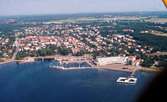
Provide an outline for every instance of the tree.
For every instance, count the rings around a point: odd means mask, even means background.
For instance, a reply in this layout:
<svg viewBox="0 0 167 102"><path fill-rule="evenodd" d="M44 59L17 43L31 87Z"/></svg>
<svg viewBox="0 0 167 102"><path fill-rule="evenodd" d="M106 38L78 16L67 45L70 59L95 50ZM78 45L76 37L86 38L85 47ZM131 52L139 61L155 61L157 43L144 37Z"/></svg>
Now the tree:
<svg viewBox="0 0 167 102"><path fill-rule="evenodd" d="M59 47L58 49L58 53L62 55L69 55L72 51L70 49L63 47Z"/></svg>

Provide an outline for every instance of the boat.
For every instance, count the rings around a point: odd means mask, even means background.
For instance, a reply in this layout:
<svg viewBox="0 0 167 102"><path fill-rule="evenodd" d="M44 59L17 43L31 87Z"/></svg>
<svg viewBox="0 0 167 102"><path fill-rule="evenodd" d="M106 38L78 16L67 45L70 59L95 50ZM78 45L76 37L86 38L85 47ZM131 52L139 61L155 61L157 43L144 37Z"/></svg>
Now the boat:
<svg viewBox="0 0 167 102"><path fill-rule="evenodd" d="M127 83L128 78L124 77L119 77L116 82L121 83Z"/></svg>
<svg viewBox="0 0 167 102"><path fill-rule="evenodd" d="M77 70L80 69L78 70L83 69L91 69L91 67L69 67L67 68L62 66L50 65L49 68L57 69L64 70Z"/></svg>
<svg viewBox="0 0 167 102"><path fill-rule="evenodd" d="M119 83L132 84L136 84L137 82L137 78L133 77L119 77L116 82Z"/></svg>
<svg viewBox="0 0 167 102"><path fill-rule="evenodd" d="M128 79L128 83L132 84L136 84L137 82L137 78L131 77L129 78Z"/></svg>
<svg viewBox="0 0 167 102"><path fill-rule="evenodd" d="M65 65L61 62L59 63L53 63L49 65L49 68L51 68L63 70L74 70L87 69L91 69L93 67L82 67L80 62L78 68L77 66L75 67L70 67L66 66L68 67L64 66Z"/></svg>

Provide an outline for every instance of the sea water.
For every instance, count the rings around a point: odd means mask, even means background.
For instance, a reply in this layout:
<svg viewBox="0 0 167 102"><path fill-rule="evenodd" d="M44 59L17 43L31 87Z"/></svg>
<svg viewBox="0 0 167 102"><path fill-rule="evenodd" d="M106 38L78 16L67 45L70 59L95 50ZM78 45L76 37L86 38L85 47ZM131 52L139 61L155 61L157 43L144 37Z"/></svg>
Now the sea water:
<svg viewBox="0 0 167 102"><path fill-rule="evenodd" d="M134 102L142 91L147 86L150 81L155 75L154 73L137 72L135 76L139 79L136 85L128 85L116 83L117 77L126 77L131 74L127 72L123 72L107 70L88 69L82 70L64 70L66 71L54 69L49 68L49 64L52 62L36 62L34 63L20 64L12 63L0 65L0 102Z"/></svg>

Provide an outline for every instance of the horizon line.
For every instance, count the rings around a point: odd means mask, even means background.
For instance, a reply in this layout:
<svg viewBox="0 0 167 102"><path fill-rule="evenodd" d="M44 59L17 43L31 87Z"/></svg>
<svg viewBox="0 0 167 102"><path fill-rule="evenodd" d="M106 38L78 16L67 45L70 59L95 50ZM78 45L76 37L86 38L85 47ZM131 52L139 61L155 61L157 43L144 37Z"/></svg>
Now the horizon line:
<svg viewBox="0 0 167 102"><path fill-rule="evenodd" d="M11 17L26 16L42 16L55 15L55 16L58 15L70 15L85 14L103 14L118 13L142 13L149 12L147 13L156 12L167 12L166 10L154 10L152 11L118 11L104 12L83 12L69 13L53 13L39 14L35 13L37 14L19 14L5 15L0 15L0 17Z"/></svg>

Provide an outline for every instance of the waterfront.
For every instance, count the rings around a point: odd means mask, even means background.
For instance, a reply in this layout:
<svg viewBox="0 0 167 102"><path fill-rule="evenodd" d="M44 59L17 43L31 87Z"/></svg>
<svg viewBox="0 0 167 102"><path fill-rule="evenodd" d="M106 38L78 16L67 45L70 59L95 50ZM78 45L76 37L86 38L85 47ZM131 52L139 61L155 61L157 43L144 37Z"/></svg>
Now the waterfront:
<svg viewBox="0 0 167 102"><path fill-rule="evenodd" d="M2 64L14 63L18 63L22 64L27 63L32 63L36 61L46 61L63 62L65 66L63 67L72 67L67 69L69 70L72 69L78 69L80 67L90 68L91 67L98 69L107 69L111 70L118 71L133 72L132 73L137 71L154 72L161 72L160 68L151 68L139 66L130 65L122 64L115 63L115 64L98 65L97 66L98 62L99 61L97 61L91 57L89 56L70 56L52 55L52 56L36 57L27 57L21 60L14 60L10 59L5 61L6 62L0 62L0 66ZM84 66L79 66L79 63L88 63ZM74 65L69 63L77 63ZM70 65L72 66L68 66L68 64ZM56 64L55 64L56 66L58 65ZM74 67L76 68L71 68Z"/></svg>
<svg viewBox="0 0 167 102"><path fill-rule="evenodd" d="M153 73L137 72L135 76L139 79L136 85L128 85L120 84L116 83L117 78L121 76L125 76L126 77L130 75L130 73L126 72L113 71L109 70L102 69L98 70L98 69L75 70L62 71L53 69L51 69L48 67L51 62L34 62L36 63L22 64L18 64L12 63L0 65L0 101L3 102L56 102L54 101L61 102L116 102L134 102L138 95L144 88L150 80L154 75Z"/></svg>

